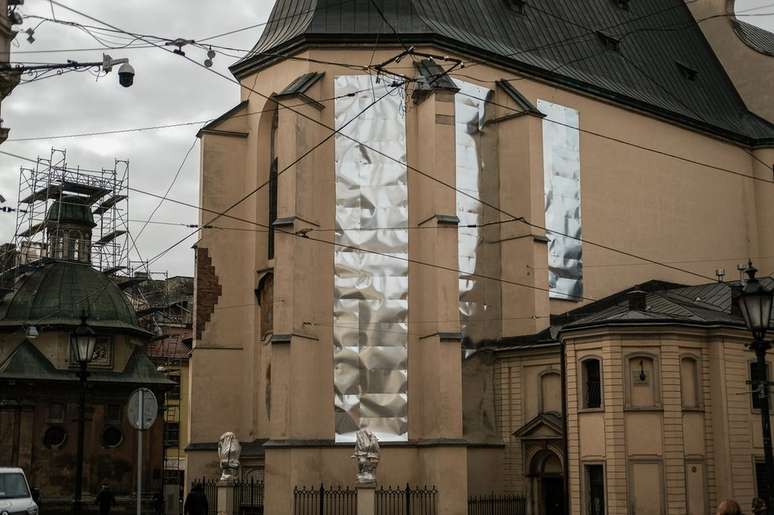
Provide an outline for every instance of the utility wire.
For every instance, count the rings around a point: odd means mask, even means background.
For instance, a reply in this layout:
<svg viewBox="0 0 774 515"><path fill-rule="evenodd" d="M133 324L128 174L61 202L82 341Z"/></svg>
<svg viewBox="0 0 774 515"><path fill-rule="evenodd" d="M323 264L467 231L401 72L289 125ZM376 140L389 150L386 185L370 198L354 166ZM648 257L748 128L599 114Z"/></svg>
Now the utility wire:
<svg viewBox="0 0 774 515"><path fill-rule="evenodd" d="M475 197L466 192L446 183L399 160L344 134L345 137L382 156L406 166L411 170L432 180L448 187L480 203L485 206L492 208L505 214L510 218L523 219L523 217L517 217ZM620 253L627 256L648 261L654 264L661 265L658 261L643 257L629 252L616 249L605 245L589 242L589 244L596 245L611 251ZM57 5L92 20L118 30L117 27L111 25L62 4L55 0L51 0ZM192 59L188 58L193 63L222 77L231 82L235 83L241 87L245 87L238 81L210 68L205 67ZM334 130L326 124L302 112L292 109L296 114L332 131ZM714 279L694 272L663 264L664 267L706 279L714 280ZM254 90L259 95L269 100L269 97L264 94ZM171 51L163 47L155 45L166 51L171 52ZM170 247L165 253L174 248ZM135 34L127 33L127 34L135 36ZM242 201L247 198L249 197L244 197Z"/></svg>

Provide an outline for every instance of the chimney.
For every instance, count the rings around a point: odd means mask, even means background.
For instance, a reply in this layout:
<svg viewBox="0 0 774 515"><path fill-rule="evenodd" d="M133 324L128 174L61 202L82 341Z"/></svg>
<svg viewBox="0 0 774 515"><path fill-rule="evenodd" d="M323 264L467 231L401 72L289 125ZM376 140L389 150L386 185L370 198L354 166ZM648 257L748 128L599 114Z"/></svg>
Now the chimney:
<svg viewBox="0 0 774 515"><path fill-rule="evenodd" d="M629 310L636 311L646 311L647 307L647 292L640 290L633 290L627 293L628 306Z"/></svg>

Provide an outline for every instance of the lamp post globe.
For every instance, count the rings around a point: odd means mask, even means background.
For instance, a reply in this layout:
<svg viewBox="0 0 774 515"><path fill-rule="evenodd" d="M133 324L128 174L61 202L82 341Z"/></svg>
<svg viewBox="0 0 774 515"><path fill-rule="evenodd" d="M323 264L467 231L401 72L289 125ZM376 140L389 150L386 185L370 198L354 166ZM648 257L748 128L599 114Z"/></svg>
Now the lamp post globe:
<svg viewBox="0 0 774 515"><path fill-rule="evenodd" d="M757 269L749 262L746 272L748 277L739 299L739 306L747 326L751 331L755 340L758 341L764 339L769 326L772 310L772 300L774 293L770 290L766 289L756 277Z"/></svg>
<svg viewBox="0 0 774 515"><path fill-rule="evenodd" d="M86 324L86 317L82 317L81 323L70 336L70 341L74 356L76 360L79 364L83 363L87 364L93 359L96 343L96 337L94 331Z"/></svg>

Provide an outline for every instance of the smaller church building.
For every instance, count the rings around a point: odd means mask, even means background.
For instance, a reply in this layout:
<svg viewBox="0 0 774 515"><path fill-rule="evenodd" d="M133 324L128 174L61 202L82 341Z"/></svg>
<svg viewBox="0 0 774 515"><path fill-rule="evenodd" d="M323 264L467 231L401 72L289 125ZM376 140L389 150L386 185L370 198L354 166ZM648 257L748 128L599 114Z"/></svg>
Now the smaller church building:
<svg viewBox="0 0 774 515"><path fill-rule="evenodd" d="M89 197L64 195L50 203L44 229L49 243L43 258L5 272L12 279L0 302L0 465L23 467L32 487L39 489L46 512L70 512L75 480L80 384L78 368L70 343L70 335L84 321L96 334L94 358L88 365L86 401L83 500L88 510L102 484L108 484L119 499L135 492L137 473L137 432L129 425L126 407L131 392L140 386L151 388L159 396L173 384L158 371L144 351L152 335L140 326L135 312L125 294L111 277L91 267L91 234L95 224ZM161 487L163 427L157 422L144 436L143 480L148 493Z"/></svg>

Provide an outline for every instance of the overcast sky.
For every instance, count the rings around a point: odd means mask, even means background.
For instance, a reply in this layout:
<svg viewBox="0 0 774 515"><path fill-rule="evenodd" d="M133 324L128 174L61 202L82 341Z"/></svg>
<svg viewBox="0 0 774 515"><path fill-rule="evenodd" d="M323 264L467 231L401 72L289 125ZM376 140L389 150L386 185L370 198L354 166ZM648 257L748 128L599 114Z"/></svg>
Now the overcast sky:
<svg viewBox="0 0 774 515"><path fill-rule="evenodd" d="M114 159L130 160L131 187L163 194L194 141L199 125L139 132L61 139L18 141L12 139L136 128L214 118L238 103L238 89L236 85L177 56L155 48L105 50L115 58L128 57L136 71L135 85L130 88L120 87L115 72L97 80L87 73L71 73L18 86L2 105L3 125L11 128L10 138L0 149L29 157L48 156L51 147L67 149L69 166L96 169L113 166ZM210 36L264 22L268 17L274 0L135 0L122 2L99 0L61 0L66 4L106 22L132 32L175 38L201 40ZM90 35L76 28L46 22L36 28L34 43L28 43L25 33L18 34L10 58L16 62L65 62L69 59L83 61L100 61L103 50ZM152 224L138 241L139 254L145 259L153 257L192 230L183 227ZM171 198L195 204L198 200L199 147L197 142L170 194ZM193 275L193 255L190 249L196 238L192 238L153 264L152 270L167 271L172 275ZM0 155L0 194L8 200L7 205L16 206L20 160ZM193 209L167 202L154 216L154 221L192 224L198 222L198 213ZM211 41L223 46L248 50L258 39L262 26ZM131 193L129 207L131 220L146 220L159 201L138 193ZM20 29L33 27L41 21L28 16L52 17L51 4L45 0L27 0L21 11L28 17ZM765 13L774 11L773 0L737 0L737 12ZM0 242L13 239L15 214L0 213ZM55 18L93 25L97 24L54 6ZM744 20L774 31L774 16L744 18ZM218 53L213 67L228 74L226 67L236 59ZM206 53L198 48L185 48L187 55L202 62ZM133 221L130 226L136 235L143 223ZM140 259L133 250L131 260ZM57 52L29 53L49 50Z"/></svg>

